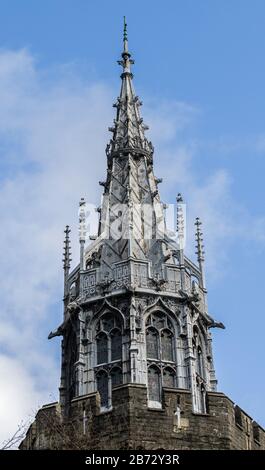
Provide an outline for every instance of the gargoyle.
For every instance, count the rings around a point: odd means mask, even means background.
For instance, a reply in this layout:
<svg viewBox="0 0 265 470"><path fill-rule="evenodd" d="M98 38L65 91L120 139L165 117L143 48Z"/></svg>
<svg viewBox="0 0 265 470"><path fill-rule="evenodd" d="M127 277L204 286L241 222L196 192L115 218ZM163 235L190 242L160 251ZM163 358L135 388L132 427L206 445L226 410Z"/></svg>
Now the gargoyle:
<svg viewBox="0 0 265 470"><path fill-rule="evenodd" d="M213 322L212 320L208 326L210 328L218 328L225 329L225 327L223 323L221 322L217 322L213 320Z"/></svg>
<svg viewBox="0 0 265 470"><path fill-rule="evenodd" d="M155 284L156 290L161 290L162 286L166 283L166 280L164 279L162 279L155 277L151 279L154 284Z"/></svg>
<svg viewBox="0 0 265 470"><path fill-rule="evenodd" d="M54 337L58 336L62 336L63 334L63 332L62 325L60 326L55 330L50 332L48 336L48 339L52 339Z"/></svg>

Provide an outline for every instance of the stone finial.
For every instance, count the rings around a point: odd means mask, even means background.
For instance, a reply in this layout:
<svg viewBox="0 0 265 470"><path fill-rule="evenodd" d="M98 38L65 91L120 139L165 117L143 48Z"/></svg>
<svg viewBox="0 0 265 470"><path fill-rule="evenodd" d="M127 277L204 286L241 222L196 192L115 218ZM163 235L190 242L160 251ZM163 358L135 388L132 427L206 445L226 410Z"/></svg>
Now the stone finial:
<svg viewBox="0 0 265 470"><path fill-rule="evenodd" d="M181 194L182 193L178 193L176 200L177 200L177 203L183 203L183 198Z"/></svg>

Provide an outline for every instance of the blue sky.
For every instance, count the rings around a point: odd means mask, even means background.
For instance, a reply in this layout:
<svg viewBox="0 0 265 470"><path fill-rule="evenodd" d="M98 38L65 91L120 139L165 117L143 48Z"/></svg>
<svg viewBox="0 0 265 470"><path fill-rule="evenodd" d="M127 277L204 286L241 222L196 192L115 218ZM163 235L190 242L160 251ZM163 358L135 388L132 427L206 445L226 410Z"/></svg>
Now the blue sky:
<svg viewBox="0 0 265 470"><path fill-rule="evenodd" d="M265 3L261 0L167 0L163 2L63 0L29 1L1 0L0 54L0 206L2 261L2 311L0 319L0 370L6 381L0 406L0 441L6 437L23 417L33 415L37 406L56 397L59 380L60 344L58 338L48 343L46 334L61 322L62 277L61 263L63 229L66 222L73 226L72 240L74 256L78 251L77 230L77 205L81 196L92 202L99 203L100 191L97 182L104 178L106 165L104 149L109 137L107 130L114 116L112 103L119 92L120 81L117 63L121 49L122 17L127 16L130 48L134 58L135 87L143 102L142 115L150 127L149 136L155 145L155 172L164 179L161 189L162 198L170 203L181 190L188 205L189 223L189 254L193 256L193 218L199 214L204 222L209 312L226 326L226 330L214 331L214 351L219 388L264 426L265 418L263 399L265 390L264 367L264 309L262 295L265 286L263 268L265 256L264 162L265 156L265 64ZM6 412L10 396L18 403L11 417Z"/></svg>

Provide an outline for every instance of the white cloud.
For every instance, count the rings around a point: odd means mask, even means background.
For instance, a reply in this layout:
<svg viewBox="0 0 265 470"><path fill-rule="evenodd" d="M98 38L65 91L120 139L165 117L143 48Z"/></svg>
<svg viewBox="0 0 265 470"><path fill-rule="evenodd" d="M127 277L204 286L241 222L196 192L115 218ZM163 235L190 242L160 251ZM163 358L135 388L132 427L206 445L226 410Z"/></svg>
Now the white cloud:
<svg viewBox="0 0 265 470"><path fill-rule="evenodd" d="M197 118L201 115L201 111L197 108L186 103L172 100L173 101L159 101L159 102L152 100L148 100L144 109L144 114L146 122L150 127L150 135L155 136L157 145L161 144L165 145L175 139L177 133L181 132Z"/></svg>
<svg viewBox="0 0 265 470"><path fill-rule="evenodd" d="M47 391L42 393L38 390L36 390L36 384L33 377L28 373L23 363L23 358L19 359L10 358L5 355L0 355L0 373L2 378L1 383L0 417L0 444L13 435L20 423L27 423L35 414L38 408L45 398L47 398Z"/></svg>
<svg viewBox="0 0 265 470"><path fill-rule="evenodd" d="M45 354L47 333L61 321L61 307L58 302L62 295L62 243L64 226L67 222L74 226L73 239L76 233L78 202L81 196L96 202L98 190L98 181L104 173L105 163L104 145L107 140L107 126L112 119L111 96L107 86L89 84L68 76L63 79L56 77L52 81L46 80L39 71L31 55L24 50L16 52L1 51L0 56L0 145L2 173L0 179L0 216L1 222L0 243L2 251L0 280L1 290L0 345L3 352L1 359L2 377L6 377L5 389L1 388L0 395L2 404L10 392L16 402L11 413L9 407L1 406L2 439L14 431L21 418L28 413L37 401L49 400L49 393L55 392L59 382L59 365L50 354ZM73 244L74 259L77 259L78 245L76 238ZM49 316L57 308L54 317Z"/></svg>

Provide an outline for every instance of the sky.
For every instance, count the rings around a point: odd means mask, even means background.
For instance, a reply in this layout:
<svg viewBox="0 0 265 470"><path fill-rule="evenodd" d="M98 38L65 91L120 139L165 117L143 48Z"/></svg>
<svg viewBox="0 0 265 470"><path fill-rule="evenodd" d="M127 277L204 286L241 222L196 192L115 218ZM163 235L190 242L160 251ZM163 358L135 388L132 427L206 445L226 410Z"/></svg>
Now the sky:
<svg viewBox="0 0 265 470"><path fill-rule="evenodd" d="M163 202L172 203L181 191L187 204L188 224L188 255L195 260L194 219L199 215L203 222L209 314L226 325L226 330L213 329L213 346L219 390L225 393L259 423L265 427L264 306L265 214L264 202L265 144L265 34L265 4L263 0L203 0L127 1L49 0L43 2L31 0L1 0L0 57L0 236L1 255L0 372L0 443L8 438L22 421L30 421L41 404L57 400L60 370L60 338L47 341L48 333L61 323L63 287L62 252L64 226L70 223L74 262L78 262L78 203L81 197L98 205L100 198L99 180L103 180L106 172L105 146L110 136L107 129L115 118L112 105L119 93L120 84L118 60L121 51L123 14L127 16L129 44L135 63L133 72L136 91L143 101L142 116L150 128L148 135L155 147L154 163L156 175L163 178L160 189Z"/></svg>

